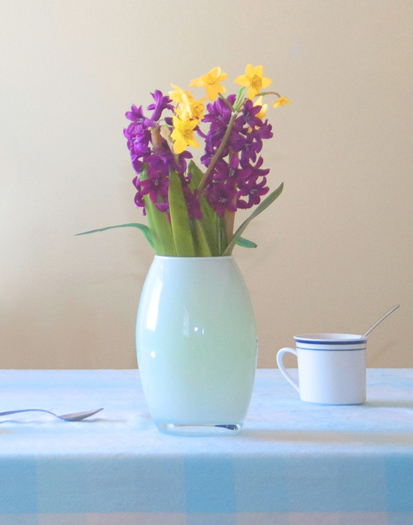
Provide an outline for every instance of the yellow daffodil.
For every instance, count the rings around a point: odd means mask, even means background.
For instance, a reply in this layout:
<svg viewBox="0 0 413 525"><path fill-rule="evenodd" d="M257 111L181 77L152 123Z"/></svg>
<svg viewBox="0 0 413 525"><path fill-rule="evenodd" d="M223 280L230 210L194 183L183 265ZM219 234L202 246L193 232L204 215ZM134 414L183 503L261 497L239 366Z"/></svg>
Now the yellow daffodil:
<svg viewBox="0 0 413 525"><path fill-rule="evenodd" d="M196 148L200 148L199 143L194 139L193 130L198 124L197 120L182 120L176 115L173 119L173 129L171 137L174 141L174 152L178 154L182 153L188 145L192 146Z"/></svg>
<svg viewBox="0 0 413 525"><path fill-rule="evenodd" d="M262 120L265 117L268 106L267 104L263 104L263 97L261 96L254 102L253 106L261 106L261 110L260 111L256 116Z"/></svg>
<svg viewBox="0 0 413 525"><path fill-rule="evenodd" d="M171 84L174 89L174 90L169 92L168 94L171 100L177 103L177 104L181 103L183 99L183 95L186 94L190 95L189 91L185 91L178 86L173 84Z"/></svg>
<svg viewBox="0 0 413 525"><path fill-rule="evenodd" d="M184 93L182 97L182 101L177 108L176 112L182 120L196 119L201 120L203 119L204 104L202 103L206 100L206 96L198 101L197 101L189 94Z"/></svg>
<svg viewBox="0 0 413 525"><path fill-rule="evenodd" d="M273 107L276 108L284 105L288 105L292 102L285 97L279 97L277 101L274 103Z"/></svg>
<svg viewBox="0 0 413 525"><path fill-rule="evenodd" d="M207 96L212 102L217 99L219 93L225 93L226 91L225 87L218 82L225 80L228 74L222 72L219 67L216 67L211 70L205 75L203 75L199 78L192 80L190 84L191 87L205 87Z"/></svg>
<svg viewBox="0 0 413 525"><path fill-rule="evenodd" d="M235 79L235 83L239 84L243 87L248 87L248 98L252 99L259 93L261 89L269 86L273 82L268 78L263 76L263 67L262 65L254 67L250 64L248 64L245 70L245 74L239 76Z"/></svg>
<svg viewBox="0 0 413 525"><path fill-rule="evenodd" d="M183 120L194 119L203 119L203 113L204 107L203 103L206 99L206 96L198 101L196 101L188 90L185 91L178 86L173 84L171 84L175 91L169 91L169 96L171 100L177 103L176 114Z"/></svg>

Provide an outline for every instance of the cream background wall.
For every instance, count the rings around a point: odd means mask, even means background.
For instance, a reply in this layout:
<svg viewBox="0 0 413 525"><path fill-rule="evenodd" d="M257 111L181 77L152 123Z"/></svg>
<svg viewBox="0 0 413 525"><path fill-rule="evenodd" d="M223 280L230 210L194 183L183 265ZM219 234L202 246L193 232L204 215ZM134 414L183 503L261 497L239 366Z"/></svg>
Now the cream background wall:
<svg viewBox="0 0 413 525"><path fill-rule="evenodd" d="M153 89L169 90L171 81L183 87L218 64L228 74L227 89L237 89L232 79L243 72L247 63L264 65L264 74L273 79L273 88L293 100L293 105L269 112L275 138L267 142L263 154L273 189L284 180L284 195L249 226L247 237L258 242L258 250L236 249L235 255L249 288L256 313L260 342L259 367L275 367L275 350L292 343L292 334L309 331L344 331L362 333L395 302L402 307L369 337L368 362L369 367L413 367L412 224L412 0L335 0L251 1L144 0L0 0L0 368L136 368L134 337L136 310L142 285L153 254L138 230L118 230L77 238L74 233L110 225L142 220L134 205L133 173L122 131L127 122L124 115L132 103L148 106Z"/></svg>

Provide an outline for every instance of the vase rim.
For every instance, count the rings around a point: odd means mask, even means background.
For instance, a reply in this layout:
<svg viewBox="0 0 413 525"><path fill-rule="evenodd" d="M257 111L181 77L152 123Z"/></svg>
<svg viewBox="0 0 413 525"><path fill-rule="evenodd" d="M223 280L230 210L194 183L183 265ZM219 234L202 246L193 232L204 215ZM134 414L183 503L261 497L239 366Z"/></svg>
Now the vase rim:
<svg viewBox="0 0 413 525"><path fill-rule="evenodd" d="M177 256L161 255L155 254L155 258L158 259L167 259L188 260L213 260L230 259L234 259L233 255L221 256L197 256L193 257L189 256Z"/></svg>

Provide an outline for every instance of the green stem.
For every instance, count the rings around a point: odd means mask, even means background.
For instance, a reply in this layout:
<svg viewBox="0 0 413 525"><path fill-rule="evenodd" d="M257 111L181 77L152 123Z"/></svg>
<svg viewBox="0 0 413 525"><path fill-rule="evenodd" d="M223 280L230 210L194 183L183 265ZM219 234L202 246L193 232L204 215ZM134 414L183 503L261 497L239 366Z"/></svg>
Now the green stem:
<svg viewBox="0 0 413 525"><path fill-rule="evenodd" d="M245 89L241 87L238 92L234 105L234 108L238 111L243 103L244 103L243 93ZM242 103L241 101L242 99Z"/></svg>
<svg viewBox="0 0 413 525"><path fill-rule="evenodd" d="M150 198L149 194L144 196L146 214L150 231L154 246L157 255L161 255L176 256L176 252L170 223L166 212L160 212ZM148 179L148 165L144 164L139 173L139 179L143 181Z"/></svg>
<svg viewBox="0 0 413 525"><path fill-rule="evenodd" d="M230 108L231 112L235 111L234 110L234 108L226 98L220 93L218 95L221 100Z"/></svg>
<svg viewBox="0 0 413 525"><path fill-rule="evenodd" d="M191 257L195 256L195 249L193 241L193 236L191 231L191 227L181 181L177 172L169 168L169 180L168 197L170 210L172 234L177 256Z"/></svg>
<svg viewBox="0 0 413 525"><path fill-rule="evenodd" d="M201 194L207 181L207 180L214 167L216 163L220 157L223 150L227 142L239 112L233 112L226 131L222 141L209 166L202 178L198 187Z"/></svg>
<svg viewBox="0 0 413 525"><path fill-rule="evenodd" d="M263 96L272 94L278 96L276 97L281 98L281 95L279 93L275 92L265 92L261 93L261 92L256 95L257 96Z"/></svg>

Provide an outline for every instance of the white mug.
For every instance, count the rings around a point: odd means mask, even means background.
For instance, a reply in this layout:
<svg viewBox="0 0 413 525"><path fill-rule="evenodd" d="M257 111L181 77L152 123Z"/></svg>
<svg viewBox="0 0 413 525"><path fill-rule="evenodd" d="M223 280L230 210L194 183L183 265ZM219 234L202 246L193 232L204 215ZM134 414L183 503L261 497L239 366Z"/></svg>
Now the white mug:
<svg viewBox="0 0 413 525"><path fill-rule="evenodd" d="M296 349L291 348L283 348L277 352L277 363L281 372L287 380L299 393L301 401L323 404L340 405L363 404L366 400L366 347L367 339L363 339L361 335L333 333L295 335ZM283 363L283 357L285 353L291 353L298 357L298 372L299 384L295 382L286 369Z"/></svg>

